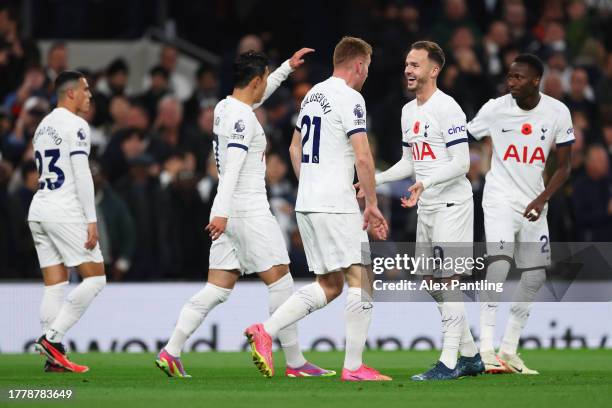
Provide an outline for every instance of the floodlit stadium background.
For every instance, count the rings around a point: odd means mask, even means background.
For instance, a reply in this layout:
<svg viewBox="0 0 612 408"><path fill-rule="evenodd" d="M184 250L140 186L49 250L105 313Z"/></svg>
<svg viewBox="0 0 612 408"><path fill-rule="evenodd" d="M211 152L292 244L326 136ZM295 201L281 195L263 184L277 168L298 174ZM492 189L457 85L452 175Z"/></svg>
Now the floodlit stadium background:
<svg viewBox="0 0 612 408"><path fill-rule="evenodd" d="M541 91L565 102L572 111L575 135L570 181L550 200L548 217L552 241L608 242L612 240L612 95L612 2L604 0L564 1L559 0L335 1L284 2L280 1L76 1L26 0L0 2L0 280L0 317L11 328L0 336L0 351L22 352L38 334L37 309L42 286L34 247L25 219L38 177L29 141L38 122L54 105L52 81L60 70L70 68L86 71L94 93L94 109L86 119L92 124L92 166L99 199L100 240L110 281L139 283L110 285L70 336L83 351L94 339L107 351L114 339L122 346L135 339L128 350L153 349L169 333L181 305L206 277L210 240L204 230L216 189L216 170L211 155L214 104L231 92L231 63L238 52L256 48L266 52L276 67L303 45L317 50L256 113L268 136L268 191L272 210L279 220L288 245L293 276L310 279L294 215L296 182L289 165L287 151L299 102L311 86L330 75L333 46L344 34L362 37L373 45L372 65L363 92L367 105L369 130L378 169L385 169L401 157L400 108L414 97L403 89L403 55L413 40L433 39L444 47L448 61L437 85L457 100L470 120L486 100L505 93L503 78L510 62L520 52L534 52L547 63ZM586 339L570 342L570 346L610 347L611 329L583 316L610 315L610 304L536 305L524 335L539 338L527 346L564 347L565 341L550 341L570 331ZM375 315L370 339L398 338L383 347L427 347L440 345L435 307L425 304L381 305ZM211 346L201 342L197 349L238 350L243 344L239 335L244 325L265 316L266 304L251 308L249 298L257 303L262 286L252 281L241 285L231 301L212 314L192 341L215 339ZM402 209L398 203L411 180L379 187L379 202L391 225L391 241L414 241L417 211ZM470 179L475 200L475 238L484 240L481 200L490 154L489 143L471 143ZM323 337L341 349L340 309L320 313L322 321L301 323L306 348ZM125 313L102 327L88 322L113 310ZM406 314L423 317L421 326L398 324ZM470 319L477 328L477 309L470 306ZM193 283L153 283L162 281L189 281ZM413 344L421 336L432 340Z"/></svg>

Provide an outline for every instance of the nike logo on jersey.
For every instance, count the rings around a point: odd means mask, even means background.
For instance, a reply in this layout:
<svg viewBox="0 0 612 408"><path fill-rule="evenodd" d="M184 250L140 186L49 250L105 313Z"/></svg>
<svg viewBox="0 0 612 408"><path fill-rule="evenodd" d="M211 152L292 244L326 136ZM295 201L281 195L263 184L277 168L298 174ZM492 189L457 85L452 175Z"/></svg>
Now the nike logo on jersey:
<svg viewBox="0 0 612 408"><path fill-rule="evenodd" d="M503 128L501 129L502 133L505 133L510 131L513 129L505 129Z"/></svg>

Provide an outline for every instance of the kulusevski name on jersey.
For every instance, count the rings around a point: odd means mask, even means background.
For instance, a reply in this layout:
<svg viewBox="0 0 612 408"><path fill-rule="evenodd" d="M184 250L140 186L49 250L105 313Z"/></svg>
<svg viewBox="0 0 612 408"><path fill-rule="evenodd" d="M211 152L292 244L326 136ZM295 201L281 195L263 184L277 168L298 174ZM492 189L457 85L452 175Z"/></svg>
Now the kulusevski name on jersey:
<svg viewBox="0 0 612 408"><path fill-rule="evenodd" d="M537 106L529 111L522 110L511 95L507 94L501 97L489 100L480 110L476 116L468 125L468 130L474 138L480 139L486 136L491 136L493 148L493 156L491 168L486 177L486 181L483 202L502 202L507 203L520 212L544 190L544 184L542 176L546 162L553 147L568 145L574 142L573 127L569 110L562 102L543 94Z"/></svg>
<svg viewBox="0 0 612 408"><path fill-rule="evenodd" d="M302 103L296 126L302 137L302 154L296 211L303 212L352 213L360 212L353 185L355 157L350 138L354 134L366 131L367 124L366 119L367 115L365 102L361 94L348 86L344 80L336 77L331 77L313 87L306 95Z"/></svg>
<svg viewBox="0 0 612 408"><path fill-rule="evenodd" d="M213 142L213 151L219 175L219 190L224 182L224 174L228 149L237 148L248 152L239 174L237 183L233 192L230 217L243 217L270 214L265 185L265 178L266 166L265 159L266 139L265 134L253 111L252 107L232 97L228 96L216 105L214 113ZM219 211L219 202L215 198L211 214L216 215Z"/></svg>
<svg viewBox="0 0 612 408"><path fill-rule="evenodd" d="M332 111L331 106L328 100L323 93L315 93L305 97L301 105L301 110L309 103L314 102L318 102L320 105L324 115Z"/></svg>
<svg viewBox="0 0 612 408"><path fill-rule="evenodd" d="M90 151L90 145L89 126L85 120L64 108L56 108L42 120L35 132L33 139L33 144L35 160L39 174L39 188L32 201L28 216L29 221L76 223L87 222L82 205L78 198L75 183L75 178L71 161L71 156L82 154L88 156Z"/></svg>
<svg viewBox="0 0 612 408"><path fill-rule="evenodd" d="M454 99L440 90L436 90L432 96L422 105L418 105L416 99L408 103L403 107L401 120L402 134L402 143L411 149L415 172L417 181L423 181L447 164L451 159L447 149L459 143L467 143L466 118L464 113ZM422 194L419 200L419 206L437 206L452 203L460 203L469 199L472 195L471 185L464 174L452 179L426 189Z"/></svg>

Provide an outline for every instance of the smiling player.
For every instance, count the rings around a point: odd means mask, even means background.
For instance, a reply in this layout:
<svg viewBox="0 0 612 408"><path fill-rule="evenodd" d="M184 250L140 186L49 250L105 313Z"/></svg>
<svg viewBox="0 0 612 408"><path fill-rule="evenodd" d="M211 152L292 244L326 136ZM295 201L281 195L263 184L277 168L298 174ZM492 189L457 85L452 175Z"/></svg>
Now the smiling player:
<svg viewBox="0 0 612 408"><path fill-rule="evenodd" d="M507 372L523 374L539 374L534 370L528 369L517 354L519 338L528 318L532 302L545 280L545 267L550 264L550 251L547 219L547 202L568 178L571 168L570 163L571 145L574 141L573 127L569 110L563 103L539 92L540 79L543 73L543 63L534 55L522 54L515 59L509 70L507 84L510 93L486 103L468 125L468 131L476 140L490 135L493 147L492 166L486 177L483 201L488 258L487 281L502 282L506 279L513 256L517 268L522 270L521 278L515 294L499 355L495 355L493 344L497 304L497 297L494 292L483 292L481 298L481 353L487 372ZM553 149L557 157L557 168L545 188L542 176L548 158Z"/></svg>
<svg viewBox="0 0 612 408"><path fill-rule="evenodd" d="M416 181L409 189L410 197L401 199L404 207L413 207L418 203L418 214L416 244L418 256L457 256L470 257L473 239L473 206L471 185L465 176L469 168L469 154L465 115L455 100L438 89L436 82L445 62L445 56L438 44L428 41L418 41L412 45L405 62L405 74L408 90L416 93L416 99L403 106L401 119L403 158L388 170L376 176L377 185L406 178L416 174ZM413 376L416 381L452 379L481 373L484 369L470 330L460 292L451 290L428 290L437 304L442 317L443 349L438 362L427 372ZM417 270L428 282L447 283L460 278L456 271L439 268L434 270ZM457 354L462 355L457 362Z"/></svg>

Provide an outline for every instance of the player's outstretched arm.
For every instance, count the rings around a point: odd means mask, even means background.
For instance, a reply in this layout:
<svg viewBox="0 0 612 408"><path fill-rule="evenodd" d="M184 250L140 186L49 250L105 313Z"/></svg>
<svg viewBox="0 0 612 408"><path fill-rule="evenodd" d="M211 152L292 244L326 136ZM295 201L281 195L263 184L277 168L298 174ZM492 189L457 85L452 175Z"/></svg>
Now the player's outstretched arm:
<svg viewBox="0 0 612 408"><path fill-rule="evenodd" d="M564 146L556 146L557 167L542 193L526 207L523 216L527 218L530 221L536 221L539 217L545 205L552 196L568 179L571 171L571 145Z"/></svg>
<svg viewBox="0 0 612 408"><path fill-rule="evenodd" d="M265 91L261 101L253 105L253 109L256 109L262 105L276 90L287 78L292 72L304 63L303 56L314 51L314 49L308 48L302 48L295 53L292 57L284 62L284 63L268 76Z"/></svg>
<svg viewBox="0 0 612 408"><path fill-rule="evenodd" d="M364 222L363 229L370 227L376 238L385 240L388 232L388 226L386 221L377 206L376 186L374 174L375 170L374 163L368 141L366 132L359 132L350 136L352 145L355 155L355 165L361 189L363 191L365 198Z"/></svg>
<svg viewBox="0 0 612 408"><path fill-rule="evenodd" d="M375 176L376 185L379 185L404 179L410 177L414 174L414 165L409 146L403 146L403 156L397 163L385 171L377 174Z"/></svg>
<svg viewBox="0 0 612 408"><path fill-rule="evenodd" d="M301 134L298 130L294 130L291 144L289 149L290 157L293 169L297 179L299 180L301 163L302 155Z"/></svg>
<svg viewBox="0 0 612 408"><path fill-rule="evenodd" d="M375 182L376 186L405 179L412 176L414 173L414 165L409 146L403 146L403 156L397 163L385 171L377 174L375 174ZM358 190L357 197L360 198L364 198L365 194L361 188L359 181L353 186Z"/></svg>

